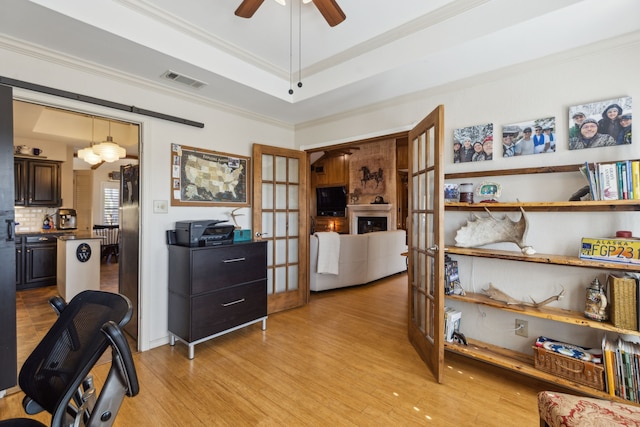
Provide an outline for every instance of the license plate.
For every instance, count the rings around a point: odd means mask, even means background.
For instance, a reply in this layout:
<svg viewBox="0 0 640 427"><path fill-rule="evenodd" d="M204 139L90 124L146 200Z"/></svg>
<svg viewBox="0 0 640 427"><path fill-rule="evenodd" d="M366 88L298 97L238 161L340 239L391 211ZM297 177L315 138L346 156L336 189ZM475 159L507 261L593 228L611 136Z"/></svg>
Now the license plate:
<svg viewBox="0 0 640 427"><path fill-rule="evenodd" d="M640 240L595 238L582 238L580 258L600 260L611 262L640 264Z"/></svg>

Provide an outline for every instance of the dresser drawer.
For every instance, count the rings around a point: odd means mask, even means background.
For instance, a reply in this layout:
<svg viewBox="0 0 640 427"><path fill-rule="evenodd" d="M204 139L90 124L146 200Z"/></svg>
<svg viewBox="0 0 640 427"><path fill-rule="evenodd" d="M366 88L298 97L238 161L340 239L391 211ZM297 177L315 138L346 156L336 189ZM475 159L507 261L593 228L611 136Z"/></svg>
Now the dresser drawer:
<svg viewBox="0 0 640 427"><path fill-rule="evenodd" d="M192 312L191 335L189 341L194 341L234 327L267 315L266 279L224 289L216 292L192 298Z"/></svg>
<svg viewBox="0 0 640 427"><path fill-rule="evenodd" d="M235 244L220 246L213 248L202 248L194 249L192 253L192 271L191 294L198 294L234 285L266 278L266 244Z"/></svg>

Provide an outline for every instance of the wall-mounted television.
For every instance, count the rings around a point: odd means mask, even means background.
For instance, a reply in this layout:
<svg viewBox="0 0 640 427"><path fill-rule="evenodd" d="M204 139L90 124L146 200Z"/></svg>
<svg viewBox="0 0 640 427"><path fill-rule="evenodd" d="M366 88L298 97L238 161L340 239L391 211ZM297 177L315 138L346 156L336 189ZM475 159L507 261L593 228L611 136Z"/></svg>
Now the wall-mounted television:
<svg viewBox="0 0 640 427"><path fill-rule="evenodd" d="M325 216L344 217L346 213L347 197L347 191L346 186L335 186L333 187L322 187L316 188L316 194L317 216Z"/></svg>

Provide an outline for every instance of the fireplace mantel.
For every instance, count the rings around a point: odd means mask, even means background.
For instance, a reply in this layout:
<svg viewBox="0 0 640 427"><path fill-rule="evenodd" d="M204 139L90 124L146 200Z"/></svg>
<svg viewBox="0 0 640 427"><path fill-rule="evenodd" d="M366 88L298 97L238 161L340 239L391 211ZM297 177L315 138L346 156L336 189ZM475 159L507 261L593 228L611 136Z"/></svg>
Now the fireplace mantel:
<svg viewBox="0 0 640 427"><path fill-rule="evenodd" d="M387 217L387 230L396 230L395 224L393 221L392 214L393 204L349 204L347 207L349 219L349 229L351 234L356 234L358 229L358 217Z"/></svg>

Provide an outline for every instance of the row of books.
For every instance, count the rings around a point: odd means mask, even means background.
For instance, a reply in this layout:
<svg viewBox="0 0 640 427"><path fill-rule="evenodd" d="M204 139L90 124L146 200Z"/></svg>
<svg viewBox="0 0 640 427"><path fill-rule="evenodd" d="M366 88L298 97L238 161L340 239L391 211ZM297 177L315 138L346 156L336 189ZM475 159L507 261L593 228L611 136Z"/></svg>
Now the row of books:
<svg viewBox="0 0 640 427"><path fill-rule="evenodd" d="M580 171L585 177L589 185L592 200L623 200L640 199L640 161L636 160L628 160L609 163L594 163L590 166L586 161L585 165L580 167Z"/></svg>
<svg viewBox="0 0 640 427"><path fill-rule="evenodd" d="M444 313L444 330L445 340L448 342L453 342L454 340L453 334L460 331L460 326L462 313L461 312L450 307L445 306Z"/></svg>
<svg viewBox="0 0 640 427"><path fill-rule="evenodd" d="M638 391L640 384L640 344L625 340L619 337L615 340L610 339L605 335L602 341L602 348L604 361L605 385L605 390L611 395L640 404L640 399Z"/></svg>

